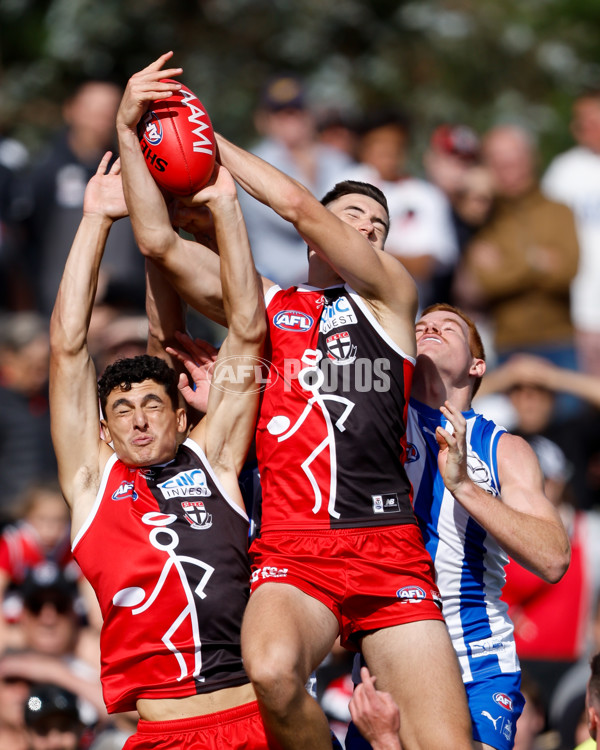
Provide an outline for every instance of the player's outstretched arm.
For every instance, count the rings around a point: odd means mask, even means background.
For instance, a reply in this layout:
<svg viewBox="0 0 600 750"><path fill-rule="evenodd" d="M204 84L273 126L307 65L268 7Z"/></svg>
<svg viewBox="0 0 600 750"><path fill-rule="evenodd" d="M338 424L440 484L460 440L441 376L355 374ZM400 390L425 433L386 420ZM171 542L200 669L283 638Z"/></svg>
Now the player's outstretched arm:
<svg viewBox="0 0 600 750"><path fill-rule="evenodd" d="M326 208L301 184L265 161L233 144L220 135L216 134L219 151L219 159L245 191L293 224L309 246L322 256L346 282L362 296L376 305L381 304L413 325L416 312L417 296L415 283L398 259L381 251L388 226L378 221L367 227L367 217L352 214L350 223L343 221Z"/></svg>
<svg viewBox="0 0 600 750"><path fill-rule="evenodd" d="M232 497L239 496L237 479L254 434L259 394L256 371L266 332L266 317L261 280L255 268L234 180L224 167L217 165L211 182L196 195L194 200L203 202L211 211L221 260L220 266L224 308L226 313L228 334L219 351L212 380L205 418L191 436L205 446L207 458Z"/></svg>
<svg viewBox="0 0 600 750"><path fill-rule="evenodd" d="M519 385L526 385L548 389L555 393L568 393L588 402L596 408L600 408L600 377L568 368L559 367L543 357L523 353L519 353L512 356L504 363L485 375L479 394L483 395L499 392L507 392L513 387Z"/></svg>
<svg viewBox="0 0 600 750"><path fill-rule="evenodd" d="M58 464L59 477L63 493L72 510L74 532L80 515L87 515L87 509L82 507L82 498L89 497L94 477L98 478L102 463L112 451L100 439L96 370L87 348L87 334L96 293L100 264L112 222L128 214L122 190L119 160L106 172L111 155L109 151L103 158L96 173L86 188L82 218L67 260L50 323L50 402L52 437Z"/></svg>
<svg viewBox="0 0 600 750"><path fill-rule="evenodd" d="M542 474L535 453L523 439L505 432L499 439L497 456L501 495L495 498L471 480L467 472L466 424L462 413L447 401L441 410L453 427L453 434L441 427L437 427L436 436L440 449L438 465L445 484L455 498L481 526L487 530L513 559L546 581L555 583L565 574L570 560L570 542L557 510L544 494Z"/></svg>
<svg viewBox="0 0 600 750"><path fill-rule="evenodd" d="M124 191L137 244L144 255L155 262L184 299L191 305L217 322L224 324L218 256L204 243L183 239L173 226L169 209L161 191L148 170L136 130L151 101L166 98L179 89L181 84L175 82L161 83L161 79L179 76L183 69L176 67L164 68L173 53L168 52L129 79L117 115L117 132L122 165Z"/></svg>

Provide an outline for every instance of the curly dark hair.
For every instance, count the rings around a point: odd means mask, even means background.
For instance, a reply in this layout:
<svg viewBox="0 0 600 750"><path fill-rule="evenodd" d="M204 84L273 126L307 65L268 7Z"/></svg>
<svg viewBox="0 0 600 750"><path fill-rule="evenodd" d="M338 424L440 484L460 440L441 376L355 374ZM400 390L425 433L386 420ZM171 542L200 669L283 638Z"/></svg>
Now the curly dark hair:
<svg viewBox="0 0 600 750"><path fill-rule="evenodd" d="M145 354L129 358L120 359L107 366L98 383L98 393L103 412L106 413L106 405L109 394L116 388L120 388L126 391L130 390L133 383L139 383L145 380L152 380L159 384L163 385L172 403L173 409L177 409L179 401L177 384L178 380L176 372L163 359Z"/></svg>

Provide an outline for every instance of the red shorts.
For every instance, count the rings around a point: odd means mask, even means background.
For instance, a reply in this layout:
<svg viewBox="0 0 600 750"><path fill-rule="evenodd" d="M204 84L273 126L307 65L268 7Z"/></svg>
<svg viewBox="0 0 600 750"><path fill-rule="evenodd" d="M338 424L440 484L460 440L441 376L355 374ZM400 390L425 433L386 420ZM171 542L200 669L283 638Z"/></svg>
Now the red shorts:
<svg viewBox="0 0 600 750"><path fill-rule="evenodd" d="M267 750L269 746L266 739L263 725L256 701L203 716L159 722L139 720L136 733L129 738L122 750L221 750L225 748L239 750Z"/></svg>
<svg viewBox="0 0 600 750"><path fill-rule="evenodd" d="M351 650L358 650L357 636L364 632L421 620L443 620L439 590L435 584L433 563L425 548L418 525L408 524L400 526L352 529L319 530L311 532L267 532L253 542L250 550L252 561L251 591L268 582L288 583L320 601L337 616L342 645Z"/></svg>

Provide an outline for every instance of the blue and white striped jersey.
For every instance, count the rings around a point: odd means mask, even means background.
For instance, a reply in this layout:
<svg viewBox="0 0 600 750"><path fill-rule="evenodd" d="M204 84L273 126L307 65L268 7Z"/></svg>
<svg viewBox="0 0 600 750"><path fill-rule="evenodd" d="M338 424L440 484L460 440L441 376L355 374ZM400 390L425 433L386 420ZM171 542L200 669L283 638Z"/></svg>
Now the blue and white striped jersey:
<svg viewBox="0 0 600 750"><path fill-rule="evenodd" d="M426 546L435 564L436 580L443 599L443 612L461 667L463 681L467 683L498 673L516 672L520 670L513 634L513 626L507 614L507 606L500 598L505 579L504 568L509 559L493 537L486 532L453 497L445 487L438 469L437 458L439 450L435 435L436 426L440 425L451 432L452 427L438 410L411 399L408 412L406 470L413 487L415 512L422 530ZM497 466L497 442L505 430L471 410L463 414L467 421L468 472L472 480L495 497L500 494Z"/></svg>

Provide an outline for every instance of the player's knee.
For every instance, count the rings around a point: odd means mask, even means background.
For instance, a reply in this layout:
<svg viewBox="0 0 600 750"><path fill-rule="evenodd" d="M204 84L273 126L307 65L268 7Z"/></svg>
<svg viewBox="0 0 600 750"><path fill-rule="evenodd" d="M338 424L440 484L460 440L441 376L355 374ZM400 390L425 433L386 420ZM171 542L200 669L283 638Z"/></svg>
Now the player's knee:
<svg viewBox="0 0 600 750"><path fill-rule="evenodd" d="M277 649L269 649L269 653L264 653L260 656L256 654L248 660L244 659L245 668L253 684L260 701L272 711L284 715L302 694L305 682L300 674L293 658Z"/></svg>

